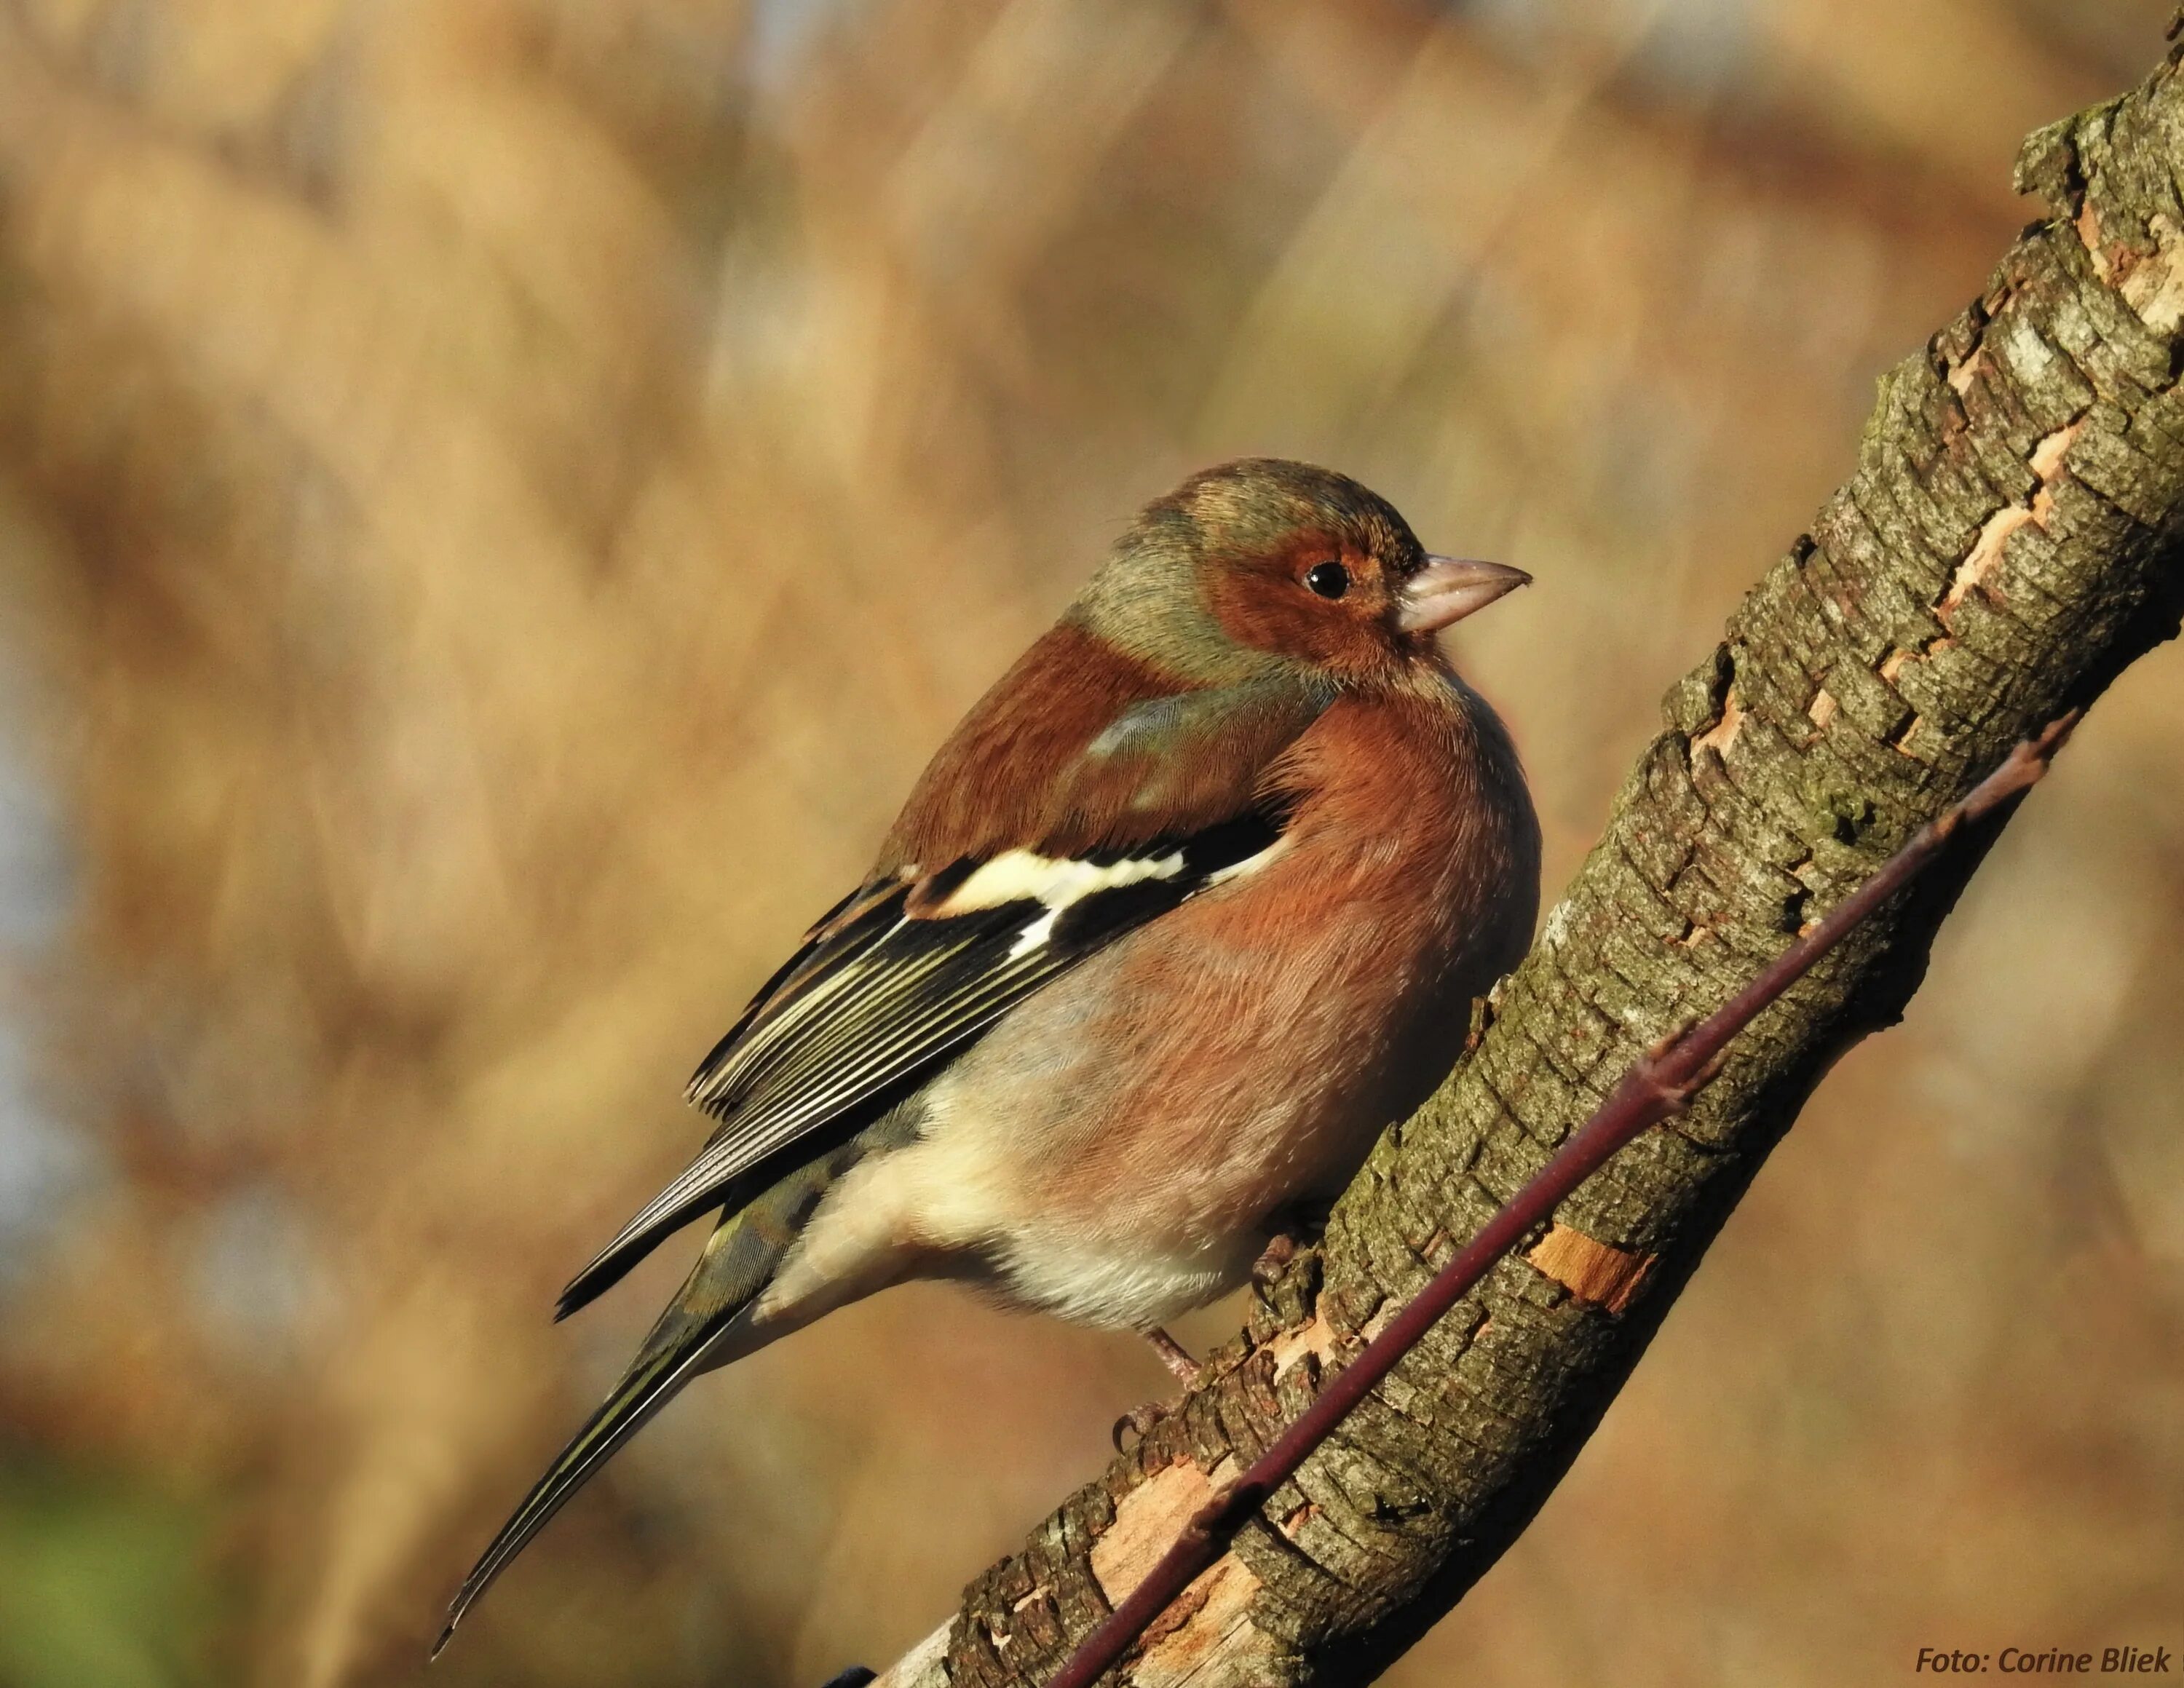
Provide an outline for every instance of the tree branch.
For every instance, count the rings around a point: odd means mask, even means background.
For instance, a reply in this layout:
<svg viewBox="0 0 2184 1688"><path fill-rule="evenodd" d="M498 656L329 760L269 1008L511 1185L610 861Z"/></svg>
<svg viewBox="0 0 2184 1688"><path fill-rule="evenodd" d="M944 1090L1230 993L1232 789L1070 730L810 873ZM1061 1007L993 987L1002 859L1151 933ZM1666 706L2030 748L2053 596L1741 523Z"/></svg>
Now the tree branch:
<svg viewBox="0 0 2184 1688"><path fill-rule="evenodd" d="M2141 89L2035 134L2019 159L2018 183L2053 208L2008 253L1981 298L1883 380L1854 476L1736 611L1724 643L1667 696L1667 723L1624 786L1603 835L1466 1060L1426 1106L1387 1134L1335 1211L1322 1245L1299 1256L1175 1412L971 1585L950 1624L888 1674L892 1685L1042 1684L1146 1573L1212 1494L1262 1453L1366 1343L1540 1167L1644 1050L1738 991L2023 737L2095 698L2129 661L2176 632L2184 588L2173 543L2184 526L2184 95L2174 53ZM1438 1322L1156 1623L1120 1670L1132 1684L1367 1680L1441 1616L1522 1530L1582 1446L1744 1189L1834 1059L1867 1033L1894 1022L1922 977L1932 937L1993 835L1992 825L1852 932L1753 1023L1685 1114L1632 1143Z"/></svg>
<svg viewBox="0 0 2184 1688"><path fill-rule="evenodd" d="M1481 1278L1521 1240L1550 1222L1557 1207L1641 1132L1686 1111L1696 1095L1718 1075L1728 1045L1847 936L1929 867L1964 825L1980 821L2037 783L2075 723L2075 713L2052 723L2037 738L2022 742L1963 799L1918 833L1853 894L1800 936L1725 1005L1694 1027L1674 1032L1639 1057L1585 1123L1351 1360L1334 1372L1307 1408L1240 1475L1219 1488L1114 1612L1071 1655L1045 1688L1089 1688L1162 1615L1250 1518Z"/></svg>

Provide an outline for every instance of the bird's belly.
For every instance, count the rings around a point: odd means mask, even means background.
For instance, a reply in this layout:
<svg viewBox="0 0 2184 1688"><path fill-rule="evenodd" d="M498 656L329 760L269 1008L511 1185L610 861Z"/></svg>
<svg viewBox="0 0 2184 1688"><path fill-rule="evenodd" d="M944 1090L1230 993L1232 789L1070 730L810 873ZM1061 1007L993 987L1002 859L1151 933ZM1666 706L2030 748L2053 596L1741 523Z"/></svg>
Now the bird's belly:
<svg viewBox="0 0 2184 1688"><path fill-rule="evenodd" d="M900 1156L911 1232L950 1260L946 1271L1006 1305L1100 1327L1145 1329L1206 1304L1243 1283L1282 1211L1306 1197L1338 1191L1376 1136L1379 1119L1345 1093L1290 1095L1247 1118L1135 1112L1094 1085L1022 1086L975 1082L936 1085L925 1139Z"/></svg>
<svg viewBox="0 0 2184 1688"><path fill-rule="evenodd" d="M1095 1325L1146 1328L1215 1299L1241 1283L1286 1207L1340 1191L1384 1125L1423 1097L1451 1053L1450 993L1398 977L1379 980L1390 995L1359 1016L1353 992L1341 1014L1327 1012L1344 957L1315 957L1317 967L1279 967L1262 955L1190 980L1183 994L1214 993L1218 1011L1197 1017L1190 1037L1172 1032L1174 996L1127 989L1127 944L1094 961L1006 1019L931 1086L919 1144L902 1152L911 1231L951 1262L947 1270L1006 1302Z"/></svg>
<svg viewBox="0 0 2184 1688"><path fill-rule="evenodd" d="M1244 1281L1261 1245L1256 1235L1232 1236L1197 1246L1143 1239L1126 1242L1106 1236L1073 1234L1061 1228L1034 1226L1019 1228L995 1256L979 1284L989 1295L1007 1306L1048 1313L1083 1325L1145 1330L1209 1303Z"/></svg>

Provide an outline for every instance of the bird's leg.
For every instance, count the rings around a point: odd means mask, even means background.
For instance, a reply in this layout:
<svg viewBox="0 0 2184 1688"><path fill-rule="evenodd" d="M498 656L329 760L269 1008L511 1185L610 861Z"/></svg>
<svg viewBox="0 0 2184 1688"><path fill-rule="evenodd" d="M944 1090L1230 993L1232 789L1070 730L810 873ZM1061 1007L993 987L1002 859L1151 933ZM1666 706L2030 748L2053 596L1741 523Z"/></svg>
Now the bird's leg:
<svg viewBox="0 0 2184 1688"><path fill-rule="evenodd" d="M1196 1384L1203 1369L1178 1342L1163 1329L1155 1326L1141 1333L1161 1361L1186 1390ZM1168 1414L1169 1407L1158 1400L1145 1403L1118 1418L1112 1429L1112 1439L1118 1451L1123 1448L1123 1432L1131 1431L1141 1438Z"/></svg>
<svg viewBox="0 0 2184 1688"><path fill-rule="evenodd" d="M1199 1381L1201 1368L1184 1348L1162 1328L1156 1326L1145 1330L1144 1335L1164 1365L1187 1390Z"/></svg>
<svg viewBox="0 0 2184 1688"><path fill-rule="evenodd" d="M1249 1272L1253 1284L1262 1288L1273 1283L1312 1236L1324 1229L1329 1204L1301 1204L1283 1214ZM1204 1369L1165 1329L1155 1325L1141 1333L1163 1364L1187 1390L1198 1385ZM1134 1431L1140 1438L1168 1414L1169 1407L1155 1401L1142 1405L1117 1419L1112 1432L1116 1447L1122 1450L1124 1430Z"/></svg>

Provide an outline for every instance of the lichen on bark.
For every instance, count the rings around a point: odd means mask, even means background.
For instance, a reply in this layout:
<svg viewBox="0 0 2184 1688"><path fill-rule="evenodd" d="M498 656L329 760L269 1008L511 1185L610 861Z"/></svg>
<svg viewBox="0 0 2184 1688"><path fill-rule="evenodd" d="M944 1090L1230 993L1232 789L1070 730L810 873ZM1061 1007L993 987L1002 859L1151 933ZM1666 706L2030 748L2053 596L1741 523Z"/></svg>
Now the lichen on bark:
<svg viewBox="0 0 2184 1688"><path fill-rule="evenodd" d="M2066 709L2088 704L2129 661L2176 632L2184 583L2174 543L2184 526L2184 83L2174 53L2139 90L2035 133L2019 158L2017 183L2049 208L2005 256L1979 301L1883 378L1853 476L1736 610L1721 644L1667 693L1663 727L1624 783L1602 837L1466 1057L1432 1100L1379 1143L1314 1249L1299 1256L1177 1411L971 1585L945 1635L890 1674L898 1684L1037 1684L1123 1593L1145 1555L1117 1545L1173 1531L1206 1489L1256 1454L1385 1312L1406 1300L1597 1105L1632 1058L1674 1026L1710 1011L2022 738ZM1627 1147L1430 1334L1147 1636L1121 1674L1133 1684L1365 1680L1446 1611L1515 1538L1580 1448L1741 1192L1837 1055L1897 1017L1923 974L1932 937L1993 833L1991 827L1849 939L1739 1039L1722 1074L1684 1117Z"/></svg>

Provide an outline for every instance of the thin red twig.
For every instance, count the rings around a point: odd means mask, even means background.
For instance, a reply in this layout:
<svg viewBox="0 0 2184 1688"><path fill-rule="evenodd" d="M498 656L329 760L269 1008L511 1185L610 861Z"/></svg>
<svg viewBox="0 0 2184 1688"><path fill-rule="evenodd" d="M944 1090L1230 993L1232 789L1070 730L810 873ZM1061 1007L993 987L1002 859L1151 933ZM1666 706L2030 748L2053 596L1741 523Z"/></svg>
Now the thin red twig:
<svg viewBox="0 0 2184 1688"><path fill-rule="evenodd" d="M2024 742L1958 802L1920 830L1867 881L1800 937L1724 1006L1696 1026L1669 1035L1633 1064L1605 1102L1548 1162L1320 1392L1301 1414L1249 1468L1196 1511L1164 1557L1066 1662L1047 1688L1089 1688L1219 1553L1228 1540L1413 1346L1491 1267L1615 1152L1652 1126L1683 1111L1718 1072L1729 1042L1858 925L1924 870L1965 822L1979 819L2038 781L2077 721L2074 710Z"/></svg>

